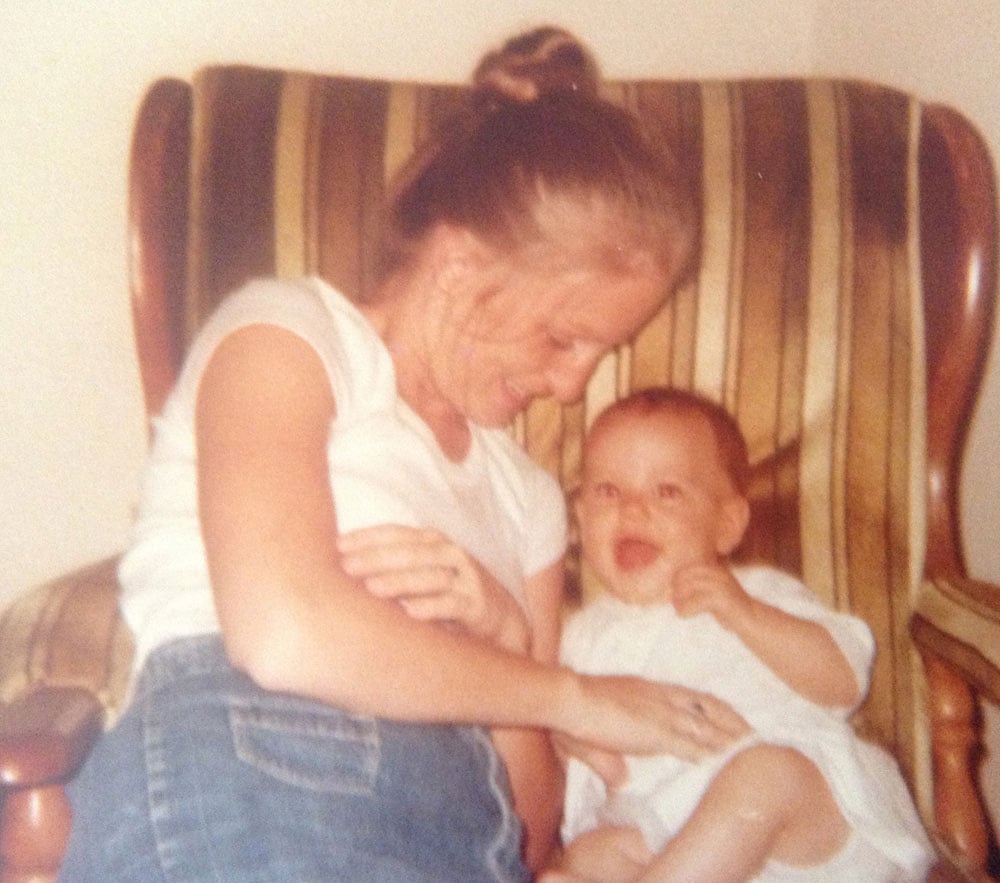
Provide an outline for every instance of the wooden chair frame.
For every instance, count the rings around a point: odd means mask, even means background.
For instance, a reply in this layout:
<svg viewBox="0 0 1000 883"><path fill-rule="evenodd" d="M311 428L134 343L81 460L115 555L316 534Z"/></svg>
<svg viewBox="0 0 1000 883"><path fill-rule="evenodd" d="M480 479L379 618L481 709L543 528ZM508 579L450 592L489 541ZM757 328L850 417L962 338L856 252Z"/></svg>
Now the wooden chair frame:
<svg viewBox="0 0 1000 883"><path fill-rule="evenodd" d="M980 137L962 116L948 108L931 105L922 109L920 153L921 175L939 185L922 191L921 213L925 244L922 265L929 372L927 379L928 432L926 581L973 600L979 616L1000 623L1000 588L968 579L962 548L957 501L962 451L991 334L997 285L997 200L991 161ZM177 79L159 80L147 94L137 117L129 174L128 244L133 315L147 414L159 412L177 374L182 357L192 111L191 86ZM931 880L987 879L993 835L977 779L982 749L981 699L1000 702L1000 676L995 663L943 621L933 603L918 599L911 625L913 644L925 664L934 788L934 834L944 855ZM82 688L39 685L0 710L0 784L4 790L0 828L0 883L54 880L70 826L70 814L63 787L79 766L100 729L104 711L98 699ZM946 239L933 235L946 215L957 234Z"/></svg>

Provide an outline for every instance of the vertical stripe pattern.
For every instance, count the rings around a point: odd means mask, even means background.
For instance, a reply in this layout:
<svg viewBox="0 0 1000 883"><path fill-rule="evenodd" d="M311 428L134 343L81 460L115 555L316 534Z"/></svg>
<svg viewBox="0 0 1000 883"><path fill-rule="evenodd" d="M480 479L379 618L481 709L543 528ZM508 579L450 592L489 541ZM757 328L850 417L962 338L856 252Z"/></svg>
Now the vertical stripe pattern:
<svg viewBox="0 0 1000 883"><path fill-rule="evenodd" d="M916 232L916 107L892 90L845 82L800 81L648 82L613 83L606 94L633 110L654 137L673 152L694 184L702 222L698 269L636 338L601 362L580 404L536 401L512 428L520 443L570 491L577 484L584 430L602 406L633 389L663 383L696 389L720 401L737 416L747 436L753 460L753 521L741 555L797 572L827 602L865 617L876 634L879 655L871 700L859 715L859 727L894 748L906 768L912 764L916 677L906 632L920 552L911 538L919 533L909 513L921 509L923 379ZM223 293L250 275L317 273L354 298L371 292L377 276L376 242L387 184L418 143L456 108L462 89L212 67L197 77L191 271L195 326Z"/></svg>

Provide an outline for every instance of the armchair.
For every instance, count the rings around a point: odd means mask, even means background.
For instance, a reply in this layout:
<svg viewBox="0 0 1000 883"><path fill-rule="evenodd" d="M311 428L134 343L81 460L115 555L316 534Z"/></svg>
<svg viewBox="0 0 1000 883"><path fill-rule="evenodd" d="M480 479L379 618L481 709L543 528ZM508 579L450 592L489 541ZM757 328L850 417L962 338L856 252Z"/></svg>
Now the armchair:
<svg viewBox="0 0 1000 883"><path fill-rule="evenodd" d="M699 195L701 227L698 271L631 343L605 359L577 405L537 402L511 431L570 490L577 480L582 430L601 405L633 388L661 382L693 388L719 399L737 415L749 440L754 464L752 530L742 554L794 571L830 603L866 618L877 637L878 657L871 694L855 720L860 731L894 752L941 855L932 880L987 879L993 836L977 780L982 738L979 702L1000 700L1000 588L969 580L963 563L956 500L963 446L988 344L997 283L996 193L990 158L976 131L956 112L877 85L836 80L680 82L649 80L608 86L683 163ZM159 412L193 331L224 294L250 276L317 274L359 299L375 284L377 232L386 179L461 94L457 87L353 79L243 67L212 67L187 82L163 79L150 87L136 120L129 177L129 250L135 332L147 412ZM0 882L53 879L71 822L62 787L78 767L102 723L112 720L127 688L131 643L117 615L113 559L18 597L0 618Z"/></svg>

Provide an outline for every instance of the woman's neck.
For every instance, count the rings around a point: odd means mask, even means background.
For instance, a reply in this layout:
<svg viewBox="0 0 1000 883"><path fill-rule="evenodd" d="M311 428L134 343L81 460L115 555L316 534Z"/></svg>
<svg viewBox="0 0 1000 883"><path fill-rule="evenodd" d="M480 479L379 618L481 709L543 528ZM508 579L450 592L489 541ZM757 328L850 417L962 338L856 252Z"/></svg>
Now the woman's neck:
<svg viewBox="0 0 1000 883"><path fill-rule="evenodd" d="M397 390L400 397L431 431L445 456L455 462L463 461L471 448L471 432L467 419L440 391L434 380L430 364L430 356L420 331L427 316L420 308L412 309L413 301L406 297L393 297L393 292L384 292L382 296L370 304L362 306L361 310L383 341L391 357L395 370Z"/></svg>

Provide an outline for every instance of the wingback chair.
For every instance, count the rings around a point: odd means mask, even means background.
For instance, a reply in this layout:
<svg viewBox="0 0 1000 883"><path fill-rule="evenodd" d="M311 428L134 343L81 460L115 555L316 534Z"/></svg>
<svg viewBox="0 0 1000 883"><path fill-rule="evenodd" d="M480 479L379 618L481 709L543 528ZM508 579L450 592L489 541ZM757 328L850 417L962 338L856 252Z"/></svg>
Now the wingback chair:
<svg viewBox="0 0 1000 883"><path fill-rule="evenodd" d="M932 880L984 879L994 840L977 782L982 746L980 700L1000 701L1000 588L969 580L963 562L956 500L962 452L991 329L997 265L996 196L990 159L977 133L958 113L876 84L819 80L618 82L608 87L684 165L700 203L700 248L697 271L638 336L602 362L579 405L536 402L511 431L570 491L579 476L581 435L597 409L630 389L663 383L696 389L724 403L740 420L753 453L752 528L740 554L798 573L826 602L864 617L876 635L878 655L870 697L856 717L858 731L894 752L941 855ZM136 341L148 414L159 412L193 331L224 294L251 276L319 274L352 297L363 298L375 283L378 229L387 178L462 95L457 87L374 81L241 67L212 67L186 82L167 78L152 85L137 115L129 177L129 244ZM28 591L0 618L0 781L0 881L41 881L54 876L71 822L62 784L73 775L101 726L113 721L127 687L132 641L117 615L114 559Z"/></svg>

